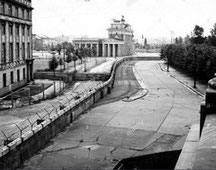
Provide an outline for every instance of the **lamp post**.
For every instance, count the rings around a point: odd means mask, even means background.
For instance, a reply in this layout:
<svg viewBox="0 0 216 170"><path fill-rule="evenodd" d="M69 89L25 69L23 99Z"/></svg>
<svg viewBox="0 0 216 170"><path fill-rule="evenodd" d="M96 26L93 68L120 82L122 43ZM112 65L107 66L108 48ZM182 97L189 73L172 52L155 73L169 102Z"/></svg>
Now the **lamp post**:
<svg viewBox="0 0 216 170"><path fill-rule="evenodd" d="M167 72L169 72L169 57L167 55L166 59L167 57Z"/></svg>
<svg viewBox="0 0 216 170"><path fill-rule="evenodd" d="M196 88L197 72L197 56L196 47L195 45L194 52L195 50L194 61L194 86L192 87Z"/></svg>
<svg viewBox="0 0 216 170"><path fill-rule="evenodd" d="M54 74L54 96L56 96L56 90L55 77L56 77L55 74L55 61L53 62L54 66L53 70ZM53 60L55 56L55 54L54 50L51 54L53 54Z"/></svg>

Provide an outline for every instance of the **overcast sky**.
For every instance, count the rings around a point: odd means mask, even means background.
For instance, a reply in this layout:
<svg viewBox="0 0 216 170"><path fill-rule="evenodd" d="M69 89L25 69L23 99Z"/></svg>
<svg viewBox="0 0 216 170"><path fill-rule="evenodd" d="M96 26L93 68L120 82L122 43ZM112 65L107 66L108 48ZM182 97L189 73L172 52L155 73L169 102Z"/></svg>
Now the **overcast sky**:
<svg viewBox="0 0 216 170"><path fill-rule="evenodd" d="M51 37L64 34L65 35L73 35L77 36L86 35L90 37L107 37L107 32L106 30L110 25L113 18L120 19L123 14L127 23L131 24L132 28L134 31L135 38L141 38L142 35L147 38L154 37L171 37L171 31L173 31L175 36L184 36L191 33L195 25L199 25L203 27L205 31L205 35L208 35L210 30L216 22L216 16L215 12L216 6L216 0L33 0L33 33L40 34L44 34Z"/></svg>

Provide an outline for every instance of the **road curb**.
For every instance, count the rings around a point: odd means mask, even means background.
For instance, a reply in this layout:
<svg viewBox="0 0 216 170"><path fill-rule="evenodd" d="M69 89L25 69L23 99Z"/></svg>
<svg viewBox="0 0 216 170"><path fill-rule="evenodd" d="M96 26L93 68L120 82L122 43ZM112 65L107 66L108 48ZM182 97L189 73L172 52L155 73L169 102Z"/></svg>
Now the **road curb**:
<svg viewBox="0 0 216 170"><path fill-rule="evenodd" d="M185 83L179 79L178 79L173 75L169 73L171 72L168 72L163 68L162 67L160 63L159 62L159 66L162 71L169 76L173 78L181 84L193 92L199 96L199 97L204 98L205 95L203 95L205 94L199 91L193 87Z"/></svg>

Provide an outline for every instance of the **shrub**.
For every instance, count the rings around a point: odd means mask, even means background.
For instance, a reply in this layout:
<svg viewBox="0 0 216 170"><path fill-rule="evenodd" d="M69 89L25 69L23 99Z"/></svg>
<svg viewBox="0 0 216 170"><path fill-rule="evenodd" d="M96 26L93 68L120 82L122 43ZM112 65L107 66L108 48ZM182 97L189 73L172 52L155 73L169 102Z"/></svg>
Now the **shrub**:
<svg viewBox="0 0 216 170"><path fill-rule="evenodd" d="M55 56L53 57L52 58L49 62L49 69L54 71L58 66L59 62L58 64L58 61Z"/></svg>

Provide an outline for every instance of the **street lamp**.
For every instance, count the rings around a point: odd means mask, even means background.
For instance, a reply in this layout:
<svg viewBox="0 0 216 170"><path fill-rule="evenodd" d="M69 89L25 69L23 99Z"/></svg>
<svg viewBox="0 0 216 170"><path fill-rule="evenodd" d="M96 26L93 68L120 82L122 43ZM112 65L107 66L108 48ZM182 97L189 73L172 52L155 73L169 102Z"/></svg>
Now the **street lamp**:
<svg viewBox="0 0 216 170"><path fill-rule="evenodd" d="M56 77L55 74L55 61L53 62L54 66L54 70L53 68L54 76L54 96L56 96L56 91L55 78ZM53 60L54 58L56 53L53 51L50 53L53 54Z"/></svg>
<svg viewBox="0 0 216 170"><path fill-rule="evenodd" d="M169 72L169 58L170 57L166 56L167 60L167 72Z"/></svg>

